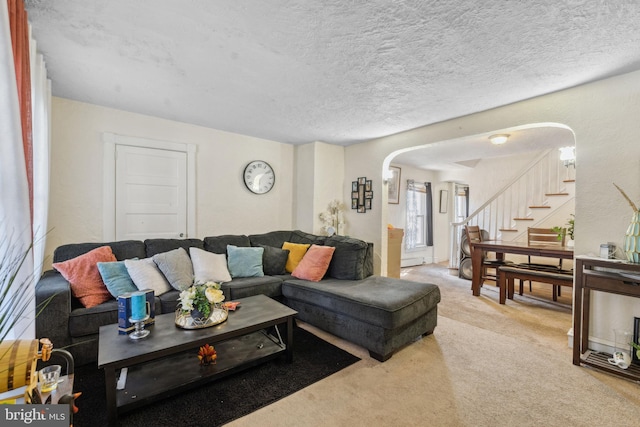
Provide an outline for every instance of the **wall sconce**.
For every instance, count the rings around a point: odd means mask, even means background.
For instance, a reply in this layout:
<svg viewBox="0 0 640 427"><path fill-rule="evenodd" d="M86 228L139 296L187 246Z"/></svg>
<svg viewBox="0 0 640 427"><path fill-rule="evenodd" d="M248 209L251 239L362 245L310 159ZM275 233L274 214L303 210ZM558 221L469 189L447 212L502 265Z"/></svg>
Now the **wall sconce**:
<svg viewBox="0 0 640 427"><path fill-rule="evenodd" d="M501 145L507 142L508 139L510 135L508 134L494 134L496 135L491 135L489 138L490 142L495 145Z"/></svg>
<svg viewBox="0 0 640 427"><path fill-rule="evenodd" d="M575 146L568 146L559 148L560 154L560 159L563 163L565 167L574 166L575 167L576 156L575 155Z"/></svg>

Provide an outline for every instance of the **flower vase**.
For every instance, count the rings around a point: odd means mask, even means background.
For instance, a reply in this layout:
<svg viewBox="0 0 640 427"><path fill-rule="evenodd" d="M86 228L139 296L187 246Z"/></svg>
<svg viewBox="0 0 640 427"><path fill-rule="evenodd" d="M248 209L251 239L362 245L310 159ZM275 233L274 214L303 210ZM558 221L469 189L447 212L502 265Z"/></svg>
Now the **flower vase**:
<svg viewBox="0 0 640 427"><path fill-rule="evenodd" d="M625 235L624 246L624 250L627 258L629 262L636 263L640 263L640 212L634 212L631 222L627 230Z"/></svg>
<svg viewBox="0 0 640 427"><path fill-rule="evenodd" d="M203 313L196 308L195 308L191 310L190 314L193 319L205 319L205 317Z"/></svg>

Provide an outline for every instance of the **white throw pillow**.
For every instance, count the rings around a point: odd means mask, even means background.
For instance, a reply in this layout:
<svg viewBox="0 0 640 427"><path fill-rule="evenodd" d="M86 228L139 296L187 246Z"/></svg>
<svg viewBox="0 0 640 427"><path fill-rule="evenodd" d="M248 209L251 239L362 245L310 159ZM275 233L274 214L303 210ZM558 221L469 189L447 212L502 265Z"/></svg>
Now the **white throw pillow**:
<svg viewBox="0 0 640 427"><path fill-rule="evenodd" d="M192 246L189 250L193 266L195 282L199 283L211 281L216 282L228 282L232 280L231 276L228 270L226 256L223 254L217 254L193 247Z"/></svg>
<svg viewBox="0 0 640 427"><path fill-rule="evenodd" d="M125 265L130 276L136 286L139 290L148 289L152 289L156 296L162 295L172 289L170 284L154 262L152 258L147 258L139 260L125 260Z"/></svg>

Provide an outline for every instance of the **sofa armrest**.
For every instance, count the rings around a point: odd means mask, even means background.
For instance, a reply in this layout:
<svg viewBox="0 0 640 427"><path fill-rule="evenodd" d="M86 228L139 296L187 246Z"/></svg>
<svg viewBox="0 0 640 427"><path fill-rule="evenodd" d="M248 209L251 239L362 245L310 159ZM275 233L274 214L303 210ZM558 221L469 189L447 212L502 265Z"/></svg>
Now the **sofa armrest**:
<svg viewBox="0 0 640 427"><path fill-rule="evenodd" d="M71 290L69 282L58 272L53 270L49 270L44 273L36 285L35 292L37 309L36 326L36 338L49 338L56 348L61 348L71 344L71 338L69 334L69 319L71 312Z"/></svg>

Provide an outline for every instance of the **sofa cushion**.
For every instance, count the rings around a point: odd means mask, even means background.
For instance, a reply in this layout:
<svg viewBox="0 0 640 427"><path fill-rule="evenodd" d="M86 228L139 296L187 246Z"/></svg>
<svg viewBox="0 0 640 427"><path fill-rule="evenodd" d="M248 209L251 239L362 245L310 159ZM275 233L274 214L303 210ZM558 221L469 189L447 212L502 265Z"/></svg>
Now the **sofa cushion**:
<svg viewBox="0 0 640 427"><path fill-rule="evenodd" d="M79 337L98 333L100 326L116 323L118 322L118 303L115 299L91 308L80 308L72 310L69 319L69 332L72 337Z"/></svg>
<svg viewBox="0 0 640 427"><path fill-rule="evenodd" d="M174 289L181 290L189 288L193 283L194 272L191 259L184 248L180 247L166 252L156 254L151 257L164 276Z"/></svg>
<svg viewBox="0 0 640 427"><path fill-rule="evenodd" d="M158 296L172 289L170 284L154 262L152 258L144 258L146 259L132 260L125 260L125 265L134 283L139 290L149 289L153 290L155 295Z"/></svg>
<svg viewBox="0 0 640 427"><path fill-rule="evenodd" d="M173 289L157 297L159 298L160 304L161 313L165 314L166 313L173 313L176 311L179 300L180 291ZM156 309L156 313L158 313L158 309Z"/></svg>
<svg viewBox="0 0 640 427"><path fill-rule="evenodd" d="M250 235L248 236L252 246L259 246L261 245L279 248L281 248L284 242L289 241L291 236L292 231L274 231L269 233Z"/></svg>
<svg viewBox="0 0 640 427"><path fill-rule="evenodd" d="M293 230L291 234L289 241L293 243L312 244L323 245L326 238L326 236L319 236L308 233L298 230Z"/></svg>
<svg viewBox="0 0 640 427"><path fill-rule="evenodd" d="M325 276L335 250L335 247L327 246L321 246L313 244L307 251L297 267L292 271L292 276L298 278L318 282Z"/></svg>
<svg viewBox="0 0 640 427"><path fill-rule="evenodd" d="M58 247L54 250L53 263L62 262L84 254L92 250L103 246L107 246L111 247L113 253L118 261L135 258L146 258L145 246L142 241L134 240L121 241L104 243L82 243L62 245Z"/></svg>
<svg viewBox="0 0 640 427"><path fill-rule="evenodd" d="M250 241L248 236L244 235L222 235L220 236L212 236L204 238L204 249L210 252L221 254L226 254L227 245L232 245L238 247L250 247L251 245Z"/></svg>
<svg viewBox="0 0 640 427"><path fill-rule="evenodd" d="M101 326L118 323L118 301L114 300L109 301L91 308L77 308L71 311L69 318L69 332L70 336L75 338L97 334ZM154 297L156 316L161 312L161 306L159 297ZM95 343L97 347L97 337Z"/></svg>
<svg viewBox="0 0 640 427"><path fill-rule="evenodd" d="M228 270L226 256L222 253L214 253L196 248L190 248L190 253L194 271L194 280L198 283L205 283L210 281L217 282L227 282L233 280Z"/></svg>
<svg viewBox="0 0 640 427"><path fill-rule="evenodd" d="M325 245L335 247L336 249L332 260L328 270L328 275L333 278L351 280L361 280L368 276L365 266L365 260L367 256L368 244L362 240L350 238L342 236L330 236L325 241Z"/></svg>
<svg viewBox="0 0 640 427"><path fill-rule="evenodd" d="M262 259L264 251L264 248L258 247L239 247L232 245L228 245L227 248L228 259L227 264L232 278L241 277L259 277L264 276L262 264Z"/></svg>
<svg viewBox="0 0 640 427"><path fill-rule="evenodd" d="M138 290L131 278L125 265L124 261L118 261L114 262L98 262L97 266L101 276L108 290L113 297L116 298L120 295L129 292L133 292Z"/></svg>
<svg viewBox="0 0 640 427"><path fill-rule="evenodd" d="M264 249L263 258L263 270L265 275L279 275L286 274L285 266L289 255L290 250L286 250L275 247L258 244L256 246Z"/></svg>
<svg viewBox="0 0 640 427"><path fill-rule="evenodd" d="M100 304L112 298L112 296L106 287L103 281L97 266L97 262L108 262L117 261L109 246L103 246L92 250L74 258L61 262L53 263L53 267L69 282L73 296L81 302L83 306L89 308Z"/></svg>
<svg viewBox="0 0 640 427"><path fill-rule="evenodd" d="M297 279L285 280L282 285L282 294L288 299L297 300L320 307L329 311L336 312L369 324L380 326L386 329L394 329L410 322L428 312L440 302L440 291L436 285L399 279L376 276L371 276L365 279L356 281L347 281L335 279L328 279L318 282L313 282Z"/></svg>
<svg viewBox="0 0 640 427"><path fill-rule="evenodd" d="M284 242L282 249L285 250L290 250L289 255L286 263L285 270L289 273L293 272L304 256L304 255L310 246L311 245L307 243L305 244L288 242Z"/></svg>
<svg viewBox="0 0 640 427"><path fill-rule="evenodd" d="M146 252L146 256L141 257L152 257L157 254L168 252L182 247L188 254L189 248L194 247L204 249L204 242L200 239L192 239L148 239L144 241Z"/></svg>
<svg viewBox="0 0 640 427"><path fill-rule="evenodd" d="M262 294L273 298L281 296L281 289L282 281L280 278L271 276L264 276L260 277L234 278L231 282L223 283L221 287L225 295L225 299L228 301L260 294Z"/></svg>

